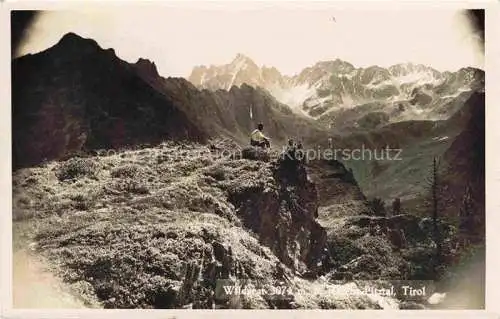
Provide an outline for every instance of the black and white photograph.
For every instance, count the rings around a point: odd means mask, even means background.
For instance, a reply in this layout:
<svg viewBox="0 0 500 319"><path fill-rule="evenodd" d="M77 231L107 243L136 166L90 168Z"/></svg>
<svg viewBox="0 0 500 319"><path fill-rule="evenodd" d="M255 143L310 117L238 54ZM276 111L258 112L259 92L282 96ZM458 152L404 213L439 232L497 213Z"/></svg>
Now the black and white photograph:
<svg viewBox="0 0 500 319"><path fill-rule="evenodd" d="M10 10L11 145L12 295L13 309L191 309L466 310L485 310L486 263L485 140L485 9L465 9L438 5L349 7L323 2L208 2L201 4L190 1L77 6L51 10Z"/></svg>

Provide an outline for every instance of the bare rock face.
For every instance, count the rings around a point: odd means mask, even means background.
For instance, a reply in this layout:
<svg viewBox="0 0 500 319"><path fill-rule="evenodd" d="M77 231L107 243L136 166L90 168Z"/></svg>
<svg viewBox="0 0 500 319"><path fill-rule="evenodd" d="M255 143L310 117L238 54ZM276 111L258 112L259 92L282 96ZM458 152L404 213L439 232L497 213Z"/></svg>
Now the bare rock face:
<svg viewBox="0 0 500 319"><path fill-rule="evenodd" d="M357 200L364 201L366 198L357 184L352 172L340 162L336 160L315 160L308 163L307 168L313 182L315 182L318 186L319 198L321 206L326 206L340 202L344 202L348 200Z"/></svg>

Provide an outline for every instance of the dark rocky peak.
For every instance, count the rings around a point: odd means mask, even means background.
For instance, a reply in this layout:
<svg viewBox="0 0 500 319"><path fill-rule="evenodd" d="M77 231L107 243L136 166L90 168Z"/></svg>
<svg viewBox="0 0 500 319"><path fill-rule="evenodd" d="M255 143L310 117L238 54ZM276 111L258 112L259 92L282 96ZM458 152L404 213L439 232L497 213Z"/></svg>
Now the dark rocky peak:
<svg viewBox="0 0 500 319"><path fill-rule="evenodd" d="M165 140L203 140L205 135L182 110L166 97L162 90L164 85L160 77L151 81L141 78L134 66L114 56L112 50L102 50L94 40L85 39L71 33L64 36L57 45L43 52L27 57L14 60L12 67L12 107L14 167L19 167L39 164L45 159L60 159L82 150L93 150L101 148L118 148L146 143L155 144ZM147 61L141 61L140 65L147 65ZM189 83L182 79L185 88Z"/></svg>
<svg viewBox="0 0 500 319"><path fill-rule="evenodd" d="M248 97L254 95L259 97L260 98L267 98L272 100L275 101L274 97L265 89L259 86L253 86L248 84L244 82L240 86L232 85L230 89L229 90L230 93L235 94L242 94ZM278 103L277 100L276 103Z"/></svg>
<svg viewBox="0 0 500 319"><path fill-rule="evenodd" d="M160 77L159 73L158 72L156 64L148 59L140 58L139 58L137 62L136 61L135 66L138 72L143 76L145 76L149 78L155 78Z"/></svg>
<svg viewBox="0 0 500 319"><path fill-rule="evenodd" d="M240 89L247 91L252 91L257 90L252 86L250 86L250 85L246 83L242 83L240 86Z"/></svg>
<svg viewBox="0 0 500 319"><path fill-rule="evenodd" d="M250 94L254 92L252 91L255 91L254 87L251 86L245 83L242 83L240 86L234 85L231 86L228 91L231 94Z"/></svg>
<svg viewBox="0 0 500 319"><path fill-rule="evenodd" d="M72 32L64 35L55 45L35 54L30 54L14 59L13 65L23 68L23 65L30 66L38 65L34 68L38 70L43 70L47 69L40 66L49 64L57 68L61 68L61 72L65 72L62 69L66 68L66 72L70 69L76 68L76 64L87 64L88 67L82 68L85 70L93 69L102 63L109 65L115 65L125 63L116 56L114 49L103 49L95 40L82 37Z"/></svg>
<svg viewBox="0 0 500 319"><path fill-rule="evenodd" d="M60 52L64 52L70 54L83 54L97 52L103 50L98 44L95 40L82 37L72 32L69 32L62 37L56 45L49 49L56 50Z"/></svg>

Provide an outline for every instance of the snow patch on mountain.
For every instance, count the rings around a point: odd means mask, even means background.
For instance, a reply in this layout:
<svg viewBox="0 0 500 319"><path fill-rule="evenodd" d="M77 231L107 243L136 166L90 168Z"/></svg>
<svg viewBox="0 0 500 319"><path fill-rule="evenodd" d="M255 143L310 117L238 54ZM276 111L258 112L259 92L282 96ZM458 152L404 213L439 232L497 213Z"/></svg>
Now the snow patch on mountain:
<svg viewBox="0 0 500 319"><path fill-rule="evenodd" d="M444 78L436 76L430 72L416 72L414 73L410 73L403 75L398 76L394 76L388 79L382 81L376 78L366 85L366 88L374 90L383 88L387 86L393 86L400 87L406 84L409 90L414 88L426 85L430 85L437 86L443 84Z"/></svg>
<svg viewBox="0 0 500 319"><path fill-rule="evenodd" d="M231 64L230 71L232 74L232 78L227 88L228 89L229 89L234 85L236 77L241 70L244 70L248 68L247 58L243 55L239 54Z"/></svg>
<svg viewBox="0 0 500 319"><path fill-rule="evenodd" d="M433 140L438 141L438 142L447 140L449 137L447 136L444 136L440 137L434 137Z"/></svg>
<svg viewBox="0 0 500 319"><path fill-rule="evenodd" d="M304 102L310 98L315 96L318 86L309 86L307 83L296 86L293 86L289 88L285 88L277 86L274 86L269 89L270 93L280 102L290 107L294 111L305 114L302 107Z"/></svg>
<svg viewBox="0 0 500 319"><path fill-rule="evenodd" d="M439 77L437 79L434 74L430 72L416 72L414 73L410 73L406 75L405 75L393 78L397 84L406 84L410 83L414 85L421 85L428 84L439 85L443 83L443 79Z"/></svg>

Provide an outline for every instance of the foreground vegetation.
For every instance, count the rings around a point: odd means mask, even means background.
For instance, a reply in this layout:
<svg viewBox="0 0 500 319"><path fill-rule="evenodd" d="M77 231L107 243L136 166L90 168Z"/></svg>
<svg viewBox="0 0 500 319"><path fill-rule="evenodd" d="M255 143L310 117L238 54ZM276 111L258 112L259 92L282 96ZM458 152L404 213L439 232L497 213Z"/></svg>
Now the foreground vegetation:
<svg viewBox="0 0 500 319"><path fill-rule="evenodd" d="M314 192L308 190L305 175L302 185L283 180L278 173L280 168L276 160L243 158L216 151L236 147L226 142L218 146L165 143L158 147L122 151L116 154L75 157L63 162L49 162L39 167L17 170L13 177L14 230L24 243L31 242L36 252L46 257L56 274L91 305L96 300L105 308L281 308L303 309L320 308L335 309L424 308L425 300L402 301L397 298L363 294L363 279L426 279L431 272L433 244L421 220L408 216L385 218L373 216L369 210L362 216L349 216L334 220L320 215L320 226L315 224L314 215L318 205ZM293 297L285 299L270 295L243 296L221 299L214 295L217 279L254 279L266 286L286 285L295 292ZM395 227L407 230L405 242L401 243L391 230ZM313 248L324 238L324 251L315 252ZM285 243L275 244L275 238L283 239ZM257 225L251 223L257 219L263 222Z"/></svg>

